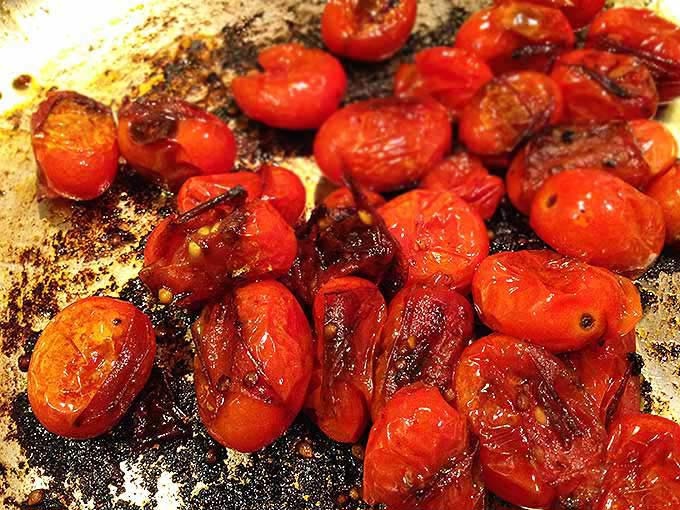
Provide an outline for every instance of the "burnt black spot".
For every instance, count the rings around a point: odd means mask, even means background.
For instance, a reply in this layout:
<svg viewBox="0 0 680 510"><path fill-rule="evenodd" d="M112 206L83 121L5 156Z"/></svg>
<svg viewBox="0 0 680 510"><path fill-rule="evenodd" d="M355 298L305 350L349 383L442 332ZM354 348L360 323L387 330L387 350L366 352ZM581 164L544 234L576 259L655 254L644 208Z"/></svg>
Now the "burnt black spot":
<svg viewBox="0 0 680 510"><path fill-rule="evenodd" d="M557 202L557 195L555 194L551 195L550 195L546 201L546 205L545 203L546 208L552 208Z"/></svg>
<svg viewBox="0 0 680 510"><path fill-rule="evenodd" d="M631 375L636 376L640 376L642 372L644 365L644 361L641 355L635 352L628 352L627 355L627 359L630 364L631 368Z"/></svg>
<svg viewBox="0 0 680 510"><path fill-rule="evenodd" d="M575 136L575 132L571 130L567 129L565 129L562 133L561 138L562 142L566 144L570 144L574 142Z"/></svg>
<svg viewBox="0 0 680 510"><path fill-rule="evenodd" d="M587 313L585 313L581 316L579 324L582 329L587 330L591 329L593 326L595 322L593 316Z"/></svg>

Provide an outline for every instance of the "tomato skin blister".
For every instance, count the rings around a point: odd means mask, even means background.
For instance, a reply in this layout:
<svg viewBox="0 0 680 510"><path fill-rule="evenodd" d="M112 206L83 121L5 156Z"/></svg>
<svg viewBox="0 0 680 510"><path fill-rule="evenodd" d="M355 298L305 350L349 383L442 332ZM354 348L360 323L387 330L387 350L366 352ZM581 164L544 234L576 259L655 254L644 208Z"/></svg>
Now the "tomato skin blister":
<svg viewBox="0 0 680 510"><path fill-rule="evenodd" d="M666 228L666 243L676 248L680 247L680 167L677 163L666 173L658 177L646 188L645 193L658 202L662 209Z"/></svg>
<svg viewBox="0 0 680 510"><path fill-rule="evenodd" d="M588 25L593 19L603 8L605 4L605 0L525 0L526 2L553 8L560 9L566 16L574 30L580 29ZM494 4L511 3L517 1L515 0L495 0Z"/></svg>

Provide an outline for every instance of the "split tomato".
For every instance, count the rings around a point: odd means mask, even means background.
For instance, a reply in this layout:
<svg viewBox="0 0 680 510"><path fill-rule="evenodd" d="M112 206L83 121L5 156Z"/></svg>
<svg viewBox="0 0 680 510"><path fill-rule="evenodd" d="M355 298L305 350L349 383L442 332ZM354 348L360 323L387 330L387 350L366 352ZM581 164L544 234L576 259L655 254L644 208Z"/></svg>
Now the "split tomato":
<svg viewBox="0 0 680 510"><path fill-rule="evenodd" d="M680 244L680 167L677 163L669 171L655 179L645 191L646 194L658 202L662 209L666 227L666 243L677 248Z"/></svg>
<svg viewBox="0 0 680 510"><path fill-rule="evenodd" d="M563 12L568 19L571 25L575 30L580 29L589 24L592 20L603 8L605 4L605 0L524 0L531 3L559 9ZM495 0L495 4L508 3L513 2L517 0Z"/></svg>
<svg viewBox="0 0 680 510"><path fill-rule="evenodd" d="M652 176L656 176L661 174L668 170L676 161L678 154L678 147L676 139L670 131L662 123L652 120L640 119L629 122L631 129L643 155L649 166Z"/></svg>

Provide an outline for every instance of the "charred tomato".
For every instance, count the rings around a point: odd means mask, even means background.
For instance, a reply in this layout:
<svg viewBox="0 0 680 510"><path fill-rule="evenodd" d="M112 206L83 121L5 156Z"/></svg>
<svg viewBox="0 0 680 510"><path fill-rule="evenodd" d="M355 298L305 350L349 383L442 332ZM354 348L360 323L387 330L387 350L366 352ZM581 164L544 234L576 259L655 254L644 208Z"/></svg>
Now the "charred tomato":
<svg viewBox="0 0 680 510"><path fill-rule="evenodd" d="M327 210L338 209L356 209L356 204L352 192L349 188L343 187L335 190L325 197L323 201L323 205ZM368 204L374 207L379 207L385 204L385 199L376 192L364 191Z"/></svg>
<svg viewBox="0 0 680 510"><path fill-rule="evenodd" d="M662 209L666 227L666 243L672 246L676 247L680 246L680 166L676 164L669 171L655 179L645 191L646 194L658 202Z"/></svg>
<svg viewBox="0 0 680 510"><path fill-rule="evenodd" d="M603 8L605 4L605 0L524 0L531 3L559 9L564 13L574 30L580 29L589 24L592 20ZM495 0L495 4L510 3L517 0Z"/></svg>

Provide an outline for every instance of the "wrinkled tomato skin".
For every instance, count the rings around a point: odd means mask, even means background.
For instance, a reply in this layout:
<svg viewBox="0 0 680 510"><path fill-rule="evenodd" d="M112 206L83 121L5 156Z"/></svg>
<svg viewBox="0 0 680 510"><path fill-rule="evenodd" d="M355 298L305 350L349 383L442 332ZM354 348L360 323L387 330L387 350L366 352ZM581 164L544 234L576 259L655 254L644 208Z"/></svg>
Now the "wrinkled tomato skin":
<svg viewBox="0 0 680 510"><path fill-rule="evenodd" d="M507 156L522 142L548 125L555 124L561 119L563 107L562 94L556 83L549 76L527 71L507 74L497 77L485 85L464 109L460 119L459 134L461 140L471 152L484 156L501 157Z"/></svg>
<svg viewBox="0 0 680 510"><path fill-rule="evenodd" d="M223 445L244 452L256 451L273 442L285 432L301 409L312 372L312 336L305 314L293 295L280 283L269 280L247 285L227 294L221 301L206 307L192 329L197 352L194 362L195 384L200 417L211 436Z"/></svg>
<svg viewBox="0 0 680 510"><path fill-rule="evenodd" d="M343 187L344 188L339 188L332 192L324 198L323 204L328 210L337 209L357 208L351 191L349 188ZM364 192L369 204L374 207L379 207L385 204L385 199L377 193L369 191Z"/></svg>
<svg viewBox="0 0 680 510"><path fill-rule="evenodd" d="M454 192L479 213L484 220L492 217L505 193L504 180L497 176L489 174L479 158L465 152L461 152L451 156L444 160L427 173L420 183L420 187L425 189Z"/></svg>
<svg viewBox="0 0 680 510"><path fill-rule="evenodd" d="M52 433L69 438L84 439L96 437L112 429L124 415L132 402L146 384L152 369L156 348L156 339L150 320L146 315L129 303L108 297L89 297L75 302L64 309L50 322L41 335L32 354L28 374L28 398L34 414L44 427Z"/></svg>
<svg viewBox="0 0 680 510"><path fill-rule="evenodd" d="M331 0L326 4L321 21L321 35L324 43L333 53L354 60L373 62L386 60L398 51L406 42L414 26L417 12L417 0Z"/></svg>
<svg viewBox="0 0 680 510"><path fill-rule="evenodd" d="M485 225L479 214L455 194L449 192L426 190L415 190L404 194L390 201L379 210L389 230L400 245L407 262L408 274L407 279L408 283L432 281L440 279L446 281L455 289L464 292L468 291L474 273L481 261L489 254L489 240Z"/></svg>
<svg viewBox="0 0 680 510"><path fill-rule="evenodd" d="M291 226L297 223L306 207L306 191L300 178L293 172L284 168L271 165L264 165L259 171L263 181L263 189L262 200L270 203Z"/></svg>
<svg viewBox="0 0 680 510"><path fill-rule="evenodd" d="M472 287L474 302L482 321L493 330L509 335L519 337L543 347L552 352L574 351L608 336L624 335L632 331L642 315L640 299L636 288L630 280L603 269L594 267L547 250L504 252L489 257L483 261L475 275Z"/></svg>
<svg viewBox="0 0 680 510"><path fill-rule="evenodd" d="M551 73L553 80L560 86L564 99L564 113L562 121L566 123L588 123L618 120L648 119L655 116L658 104L658 95L654 78L641 60L631 56L587 49L578 50L562 55L555 64Z"/></svg>
<svg viewBox="0 0 680 510"><path fill-rule="evenodd" d="M295 130L316 129L336 110L347 88L347 80L343 67L335 57L321 50L306 48L298 44L289 43L274 46L261 52L257 60L265 72L252 71L244 76L236 77L231 84L234 99L247 116L272 127Z"/></svg>
<svg viewBox="0 0 680 510"><path fill-rule="evenodd" d="M530 224L541 239L561 253L633 278L643 274L654 262L663 248L665 237L665 224L661 206L654 200L643 194L617 177L603 171L583 169L566 171L551 177L537 193L531 209Z"/></svg>
<svg viewBox="0 0 680 510"><path fill-rule="evenodd" d="M90 98L71 91L49 92L47 99L41 103L31 119L32 148L38 165L39 187L39 196L44 197L63 197L75 200L91 200L103 194L111 185L117 173L119 152L114 121L110 108Z"/></svg>
<svg viewBox="0 0 680 510"><path fill-rule="evenodd" d="M386 504L392 510L445 510L452 509L481 510L484 506L484 492L472 466L474 454L464 417L445 401L437 389L418 383L401 388L386 405L371 430L365 452L363 494L365 501L372 505L380 503ZM450 470L454 475L445 483L438 480L440 473Z"/></svg>
<svg viewBox="0 0 680 510"><path fill-rule="evenodd" d="M205 175L228 172L234 165L236 154L236 141L230 128L216 116L184 101L167 97L154 98L142 97L133 102L125 101L118 114L118 137L121 153L131 166L148 178L176 191L187 178L196 175Z"/></svg>
<svg viewBox="0 0 680 510"><path fill-rule="evenodd" d="M559 9L564 13L574 30L580 29L589 24L592 20L603 8L605 4L605 0L524 0L531 3ZM495 0L494 4L510 3L516 0Z"/></svg>
<svg viewBox="0 0 680 510"><path fill-rule="evenodd" d="M415 55L415 64L402 64L395 75L394 86L394 96L399 97L429 96L435 99L447 108L452 119L457 119L462 109L472 98L479 89L494 77L487 65L477 57L462 49L443 47L436 47L424 50Z"/></svg>
<svg viewBox="0 0 680 510"><path fill-rule="evenodd" d="M678 154L678 144L673 134L661 123L654 120L639 119L630 122L629 124L639 147L650 168L652 177L660 175L669 169L676 161Z"/></svg>
<svg viewBox="0 0 680 510"><path fill-rule="evenodd" d="M386 403L403 387L416 382L437 388L449 400L453 399L452 374L461 352L472 338L474 323L473 311L468 301L457 292L443 285L427 284L412 284L401 290L390 303L375 368L375 389L371 410L374 421Z"/></svg>
<svg viewBox="0 0 680 510"><path fill-rule="evenodd" d="M332 439L339 442L356 442L364 432L370 421L370 405L373 393L373 366L375 353L386 317L386 302L378 289L372 282L356 277L343 277L331 280L321 287L315 297L312 310L316 337L315 367L306 404L307 412L323 432Z"/></svg>
<svg viewBox="0 0 680 510"><path fill-rule="evenodd" d="M653 181L645 192L649 196L658 202L662 209L666 228L666 243L676 248L680 247L680 166L676 164L670 170Z"/></svg>
<svg viewBox="0 0 680 510"><path fill-rule="evenodd" d="M314 143L314 154L317 164L326 177L336 184L344 184L343 178L346 173L359 184L375 192L394 191L417 182L428 169L440 161L451 146L451 125L445 108L431 98L388 98L370 100L354 103L333 114L319 130Z"/></svg>
<svg viewBox="0 0 680 510"><path fill-rule="evenodd" d="M541 72L548 72L553 60L563 52L573 48L575 40L573 30L563 13L557 9L525 2L511 2L480 10L468 18L456 34L455 47L476 55L488 64L495 75L516 71L531 70Z"/></svg>
<svg viewBox="0 0 680 510"><path fill-rule="evenodd" d="M495 334L474 342L464 350L455 372L455 385L458 410L467 416L472 433L479 438L482 478L488 490L513 504L529 508L551 508L554 503L570 500L574 509L589 510L600 477L605 447L606 433L589 398L578 386L562 362L540 347L503 335Z"/></svg>

